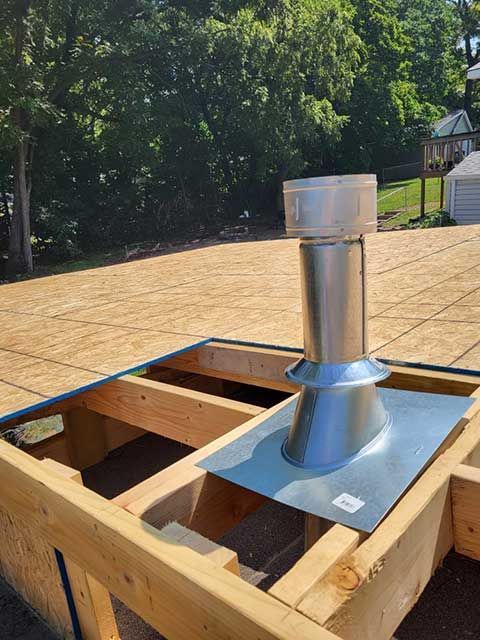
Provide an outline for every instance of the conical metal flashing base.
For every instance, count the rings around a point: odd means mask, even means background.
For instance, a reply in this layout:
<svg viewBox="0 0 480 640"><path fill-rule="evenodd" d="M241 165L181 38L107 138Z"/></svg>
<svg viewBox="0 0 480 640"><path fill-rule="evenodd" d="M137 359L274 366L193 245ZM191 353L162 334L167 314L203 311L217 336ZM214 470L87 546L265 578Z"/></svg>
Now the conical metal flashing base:
<svg viewBox="0 0 480 640"><path fill-rule="evenodd" d="M307 468L321 468L326 470L346 464L367 452L390 427L391 419L384 407L374 383L386 378L391 373L384 365L372 359L366 359L361 361L339 365L323 365L301 360L287 370L287 377L303 385L294 416L293 423L283 447L284 456L293 464Z"/></svg>
<svg viewBox="0 0 480 640"><path fill-rule="evenodd" d="M388 368L368 355L367 301L366 294L366 264L364 234L376 231L376 176L333 176L288 182L284 184L285 209L288 235L300 237L300 268L302 291L305 357L286 370L287 377L301 386L301 392L290 431L283 447L283 454L288 461L300 467L329 469L345 465L366 452L387 432L391 421L374 384L390 375Z"/></svg>

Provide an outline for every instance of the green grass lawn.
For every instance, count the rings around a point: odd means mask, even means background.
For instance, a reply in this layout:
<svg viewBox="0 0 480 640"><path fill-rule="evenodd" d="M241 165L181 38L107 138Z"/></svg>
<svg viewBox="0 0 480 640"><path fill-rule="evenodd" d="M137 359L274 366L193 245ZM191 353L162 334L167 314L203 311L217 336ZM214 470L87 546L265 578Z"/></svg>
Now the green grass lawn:
<svg viewBox="0 0 480 640"><path fill-rule="evenodd" d="M420 213L421 180L417 178L389 183L378 189L378 214L396 211L402 212L400 214L388 222L384 226L394 226L408 223L410 219L417 217ZM440 178L431 178L426 181L426 212L432 211L439 208L440 196Z"/></svg>

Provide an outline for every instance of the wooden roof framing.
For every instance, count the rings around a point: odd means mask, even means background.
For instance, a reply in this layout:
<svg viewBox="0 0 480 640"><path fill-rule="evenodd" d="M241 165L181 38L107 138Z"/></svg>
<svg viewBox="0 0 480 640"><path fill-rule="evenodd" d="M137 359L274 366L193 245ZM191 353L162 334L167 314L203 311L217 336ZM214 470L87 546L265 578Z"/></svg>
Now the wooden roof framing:
<svg viewBox="0 0 480 640"><path fill-rule="evenodd" d="M212 343L154 366L141 378L126 376L75 396L68 407L58 405L65 414L63 463L80 469L102 458L112 448L143 433L138 426L184 443L191 424L191 440L199 449L109 501L79 484L75 470L33 459L45 456L45 450L33 449L29 455L0 440L0 521L16 522L15 545L26 531L45 547L38 561L44 562L52 546L64 554L85 640L110 640L118 637L108 597L111 592L171 640L236 638L241 639L389 640L402 619L414 605L441 559L455 543L458 550L474 558L479 556L480 511L478 507L480 451L480 399L468 410L431 464L369 537L337 524L314 540L302 558L265 593L243 581L231 567L232 555L210 546L200 535L215 541L267 499L212 475L195 465L199 460L263 421L283 403L265 409L199 389L215 389L211 381L220 380L284 390L282 368L296 356L290 352L218 343ZM397 366L385 386L480 397L479 376ZM32 551L12 565L13 578L28 580ZM192 373L187 387L174 385L175 374ZM186 532L164 527L172 520L196 533ZM8 552L8 543L0 551L0 566L4 567L2 555ZM50 593L44 580L39 593ZM56 610L58 624L66 610ZM50 566L49 580L55 580L54 568ZM52 615L51 601L46 614Z"/></svg>

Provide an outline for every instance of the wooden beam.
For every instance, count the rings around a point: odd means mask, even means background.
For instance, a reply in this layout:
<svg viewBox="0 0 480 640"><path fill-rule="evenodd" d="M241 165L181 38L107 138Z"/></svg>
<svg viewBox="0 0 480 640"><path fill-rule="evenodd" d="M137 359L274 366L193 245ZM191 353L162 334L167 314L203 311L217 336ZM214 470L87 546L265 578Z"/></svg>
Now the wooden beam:
<svg viewBox="0 0 480 640"><path fill-rule="evenodd" d="M105 418L98 413L89 410L83 407L77 407L67 412L62 415L67 448L72 467L79 469L83 469L95 464L104 460L108 452L106 443L105 426Z"/></svg>
<svg viewBox="0 0 480 640"><path fill-rule="evenodd" d="M338 524L330 528L297 562L294 566L269 589L269 593L294 609L300 602L327 574L336 564L358 547L361 537L360 533Z"/></svg>
<svg viewBox="0 0 480 640"><path fill-rule="evenodd" d="M119 636L115 618L109 593L104 586L87 573L75 562L65 556L65 563L75 605L83 640L119 640ZM54 460L46 459L42 463L62 477L83 485L82 478L80 472Z"/></svg>
<svg viewBox="0 0 480 640"><path fill-rule="evenodd" d="M151 380L154 380L173 385L219 396L224 397L225 386L225 381L220 378L211 377L200 374L183 371L158 365L154 365L151 371L141 377ZM237 386L241 389L241 384ZM233 385L236 383L229 383Z"/></svg>
<svg viewBox="0 0 480 640"><path fill-rule="evenodd" d="M277 350L231 344L211 343L162 362L162 367L168 367L182 371L190 372L237 382L294 393L298 391L298 386L293 384L286 379L284 371L286 367L299 359L300 355L287 351Z"/></svg>
<svg viewBox="0 0 480 640"><path fill-rule="evenodd" d="M454 537L455 548L457 552L476 560L480 560L480 469L465 465L459 465L453 472L451 480L451 491Z"/></svg>
<svg viewBox="0 0 480 640"><path fill-rule="evenodd" d="M285 379L284 369L295 362L300 356L293 352L249 346L233 345L213 342L161 363L162 366L189 372L226 379L242 383L291 392L298 392L298 387ZM472 375L461 374L397 365L389 365L392 375L381 384L386 387L467 396L480 386L480 377Z"/></svg>
<svg viewBox="0 0 480 640"><path fill-rule="evenodd" d="M50 458L65 465L73 466L64 431L53 436L47 438L37 443L23 447L21 448L32 456L40 460L46 458ZM104 419L104 427L105 445L108 452L112 451L130 441L140 437L146 433L144 430L129 425L120 421L108 418ZM80 471L90 465L91 460L83 460L88 463L83 465L81 460L77 457L76 464L76 468Z"/></svg>
<svg viewBox="0 0 480 640"><path fill-rule="evenodd" d="M0 501L0 534L2 543L0 545L0 575L17 593L25 601L45 620L52 631L60 638L72 638L71 620L53 547L40 532L27 513L22 518L14 505L6 505Z"/></svg>
<svg viewBox="0 0 480 640"><path fill-rule="evenodd" d="M453 545L453 537L450 494L450 476L453 470L480 447L480 416L477 416L445 453L435 460L376 530L358 549L339 563L325 579L321 580L299 604L297 609L324 627L333 630L345 640L361 638L365 640L389 640L408 611L413 607L439 563Z"/></svg>
<svg viewBox="0 0 480 640"><path fill-rule="evenodd" d="M131 513L159 529L173 520L213 540L219 538L266 502L266 498L211 474L189 463L184 465L177 463L165 470L153 476L148 480L136 486L137 491L131 490L113 499L115 503L120 504L125 501L125 508ZM135 501L129 502L130 494L136 495L147 487L151 488Z"/></svg>
<svg viewBox="0 0 480 640"><path fill-rule="evenodd" d="M176 522L172 522L161 529L161 533L181 544L186 546L207 558L217 566L224 568L236 575L240 576L240 571L237 553L208 539L196 532L192 531Z"/></svg>
<svg viewBox="0 0 480 640"><path fill-rule="evenodd" d="M197 448L201 447L252 417L261 413L263 408L240 402L133 376L125 376L81 394L80 401L83 406L99 414L108 416Z"/></svg>
<svg viewBox="0 0 480 640"><path fill-rule="evenodd" d="M217 539L265 502L266 498L211 474L196 466L196 463L256 426L288 403L288 399L245 423L201 449L196 451L116 497L114 502L159 529L170 521L176 521L213 540Z"/></svg>
<svg viewBox="0 0 480 640"><path fill-rule="evenodd" d="M83 482L81 474L79 470L71 468L71 467L65 464L61 463L54 459L44 458L41 463L45 465L53 471L65 478L68 478L73 481L83 486Z"/></svg>
<svg viewBox="0 0 480 640"><path fill-rule="evenodd" d="M391 376L377 386L391 388L397 388L406 390L463 396L471 396L480 386L480 377L472 375L430 370L398 365L388 365L391 372Z"/></svg>
<svg viewBox="0 0 480 640"><path fill-rule="evenodd" d="M119 634L109 592L104 585L84 570L72 560L65 558L66 567L82 634L82 640L120 640Z"/></svg>
<svg viewBox="0 0 480 640"><path fill-rule="evenodd" d="M305 515L304 538L304 546L306 552L334 525L334 523L323 518L306 513Z"/></svg>
<svg viewBox="0 0 480 640"><path fill-rule="evenodd" d="M40 460L47 458L53 459L60 463L71 466L71 461L66 439L65 434L62 432L30 445L26 446L21 449L33 457Z"/></svg>
<svg viewBox="0 0 480 640"><path fill-rule="evenodd" d="M23 452L4 442L0 442L0 506L29 521L54 546L75 562L156 629L171 640L220 639L242 640L246 638L298 640L333 640L334 636L276 600L223 569L218 568L199 554L174 542L152 527L84 487L61 477Z"/></svg>

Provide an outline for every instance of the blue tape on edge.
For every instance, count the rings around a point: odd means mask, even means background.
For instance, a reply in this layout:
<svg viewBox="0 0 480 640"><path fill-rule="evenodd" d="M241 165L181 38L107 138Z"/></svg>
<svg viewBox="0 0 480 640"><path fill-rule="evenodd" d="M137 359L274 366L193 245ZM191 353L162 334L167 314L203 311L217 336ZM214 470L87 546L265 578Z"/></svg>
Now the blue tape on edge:
<svg viewBox="0 0 480 640"><path fill-rule="evenodd" d="M72 623L72 628L75 640L83 640L83 638L81 630L77 611L67 571L63 554L59 550L55 548L54 551L62 582Z"/></svg>
<svg viewBox="0 0 480 640"><path fill-rule="evenodd" d="M407 367L425 371L431 371L480 377L480 370L472 369L466 369L447 366L416 362L412 362L388 359L374 356L376 354L370 354L379 361L388 365ZM241 346L254 347L294 353L302 357L304 352L303 348L291 347L287 347L276 344L263 343L251 341L245 341L222 338L212 338L209 342L215 342L228 345L228 344Z"/></svg>
<svg viewBox="0 0 480 640"><path fill-rule="evenodd" d="M75 396L81 393L153 364L158 364L165 360L213 342L243 346L255 347L276 350L280 350L297 354L301 357L303 353L303 349L271 344L212 337L213 338L207 338L177 351L166 354L158 358L148 361L125 370L74 390L29 406L21 410L0 416L0 424L7 421L17 418L32 412ZM431 370L432 371L450 373L480 377L480 370L471 370L452 367L400 361L381 358L376 358L381 362L386 364L409 367L425 371Z"/></svg>

